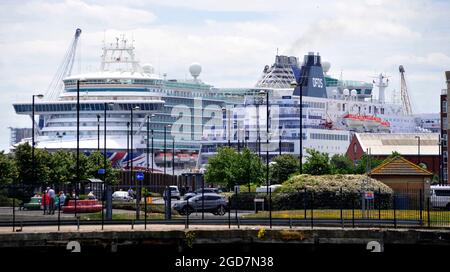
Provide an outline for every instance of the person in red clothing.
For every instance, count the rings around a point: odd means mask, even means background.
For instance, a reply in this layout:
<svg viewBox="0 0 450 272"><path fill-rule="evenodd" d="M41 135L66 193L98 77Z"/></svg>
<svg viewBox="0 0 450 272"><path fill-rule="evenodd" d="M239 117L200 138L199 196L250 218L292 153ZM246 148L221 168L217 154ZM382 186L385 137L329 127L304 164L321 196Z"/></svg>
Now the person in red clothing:
<svg viewBox="0 0 450 272"><path fill-rule="evenodd" d="M43 207L44 215L46 214L49 208L50 202L50 200L47 189L42 195L42 202L41 202Z"/></svg>

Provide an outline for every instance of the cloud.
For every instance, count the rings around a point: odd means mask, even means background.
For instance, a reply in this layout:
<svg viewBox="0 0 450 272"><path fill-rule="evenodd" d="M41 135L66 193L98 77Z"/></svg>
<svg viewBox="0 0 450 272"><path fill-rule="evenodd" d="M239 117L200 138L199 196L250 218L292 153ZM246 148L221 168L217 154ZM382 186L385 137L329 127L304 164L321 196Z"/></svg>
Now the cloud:
<svg viewBox="0 0 450 272"><path fill-rule="evenodd" d="M0 63L0 94L2 110L0 114L0 149L7 148L8 144L7 126L29 125L29 118L15 115L11 105L15 100L28 100L31 93L45 90L63 57L77 27L84 29L80 39L74 72L94 70L99 66L103 36L107 42L124 33L135 40L136 56L142 63L151 62L158 73L168 73L169 78L189 78L188 65L193 62L201 62L203 69L200 79L219 87L249 87L254 85L261 74L264 65L273 63L277 47L281 54L293 54L301 58L308 51L320 52L324 60L332 61L331 73L338 78L342 69L345 79L371 81L374 75L384 72L391 76L391 89L399 89L398 65L405 64L411 96L417 101L419 111L438 111L438 94L444 85L443 70L448 69L450 46L450 31L446 25L449 3L414 0L385 1L381 0L315 1L280 0L275 2L254 0L209 1L205 0L186 1L140 0L135 1L109 0L75 0L53 1L36 0L23 3L13 1L0 3L0 49L3 53ZM175 14L191 13L195 15L187 16L180 22ZM191 17L201 13L200 19Z"/></svg>

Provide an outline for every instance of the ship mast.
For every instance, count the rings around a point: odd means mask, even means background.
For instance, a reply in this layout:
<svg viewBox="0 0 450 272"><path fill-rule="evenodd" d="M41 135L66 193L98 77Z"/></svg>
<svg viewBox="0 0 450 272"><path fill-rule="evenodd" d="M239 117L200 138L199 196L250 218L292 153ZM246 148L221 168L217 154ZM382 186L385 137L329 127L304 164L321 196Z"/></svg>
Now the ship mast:
<svg viewBox="0 0 450 272"><path fill-rule="evenodd" d="M127 40L124 38L124 34L120 39L116 36L116 43L111 43L108 45L106 45L102 48L103 52L101 58L101 62L100 71L122 71L139 72L140 69L139 62L135 59L134 48L133 44L127 44ZM116 65L116 69L112 68Z"/></svg>

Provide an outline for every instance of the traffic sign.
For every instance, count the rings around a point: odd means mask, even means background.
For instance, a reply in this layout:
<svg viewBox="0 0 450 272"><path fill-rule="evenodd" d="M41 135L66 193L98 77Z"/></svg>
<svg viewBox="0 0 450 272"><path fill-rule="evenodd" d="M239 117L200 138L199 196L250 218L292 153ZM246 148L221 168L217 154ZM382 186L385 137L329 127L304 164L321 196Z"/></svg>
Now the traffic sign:
<svg viewBox="0 0 450 272"><path fill-rule="evenodd" d="M137 180L139 181L143 181L144 179L144 173L142 172L137 172L136 175Z"/></svg>
<svg viewBox="0 0 450 272"><path fill-rule="evenodd" d="M368 200L373 200L374 198L374 193L372 192L365 192L365 199Z"/></svg>
<svg viewBox="0 0 450 272"><path fill-rule="evenodd" d="M102 169L98 169L98 174L105 174L105 169L101 168Z"/></svg>

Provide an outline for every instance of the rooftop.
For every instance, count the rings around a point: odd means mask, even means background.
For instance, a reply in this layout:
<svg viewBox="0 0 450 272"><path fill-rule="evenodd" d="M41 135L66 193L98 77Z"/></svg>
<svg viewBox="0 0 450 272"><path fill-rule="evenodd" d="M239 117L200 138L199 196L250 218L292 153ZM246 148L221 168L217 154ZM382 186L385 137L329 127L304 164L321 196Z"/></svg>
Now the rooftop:
<svg viewBox="0 0 450 272"><path fill-rule="evenodd" d="M439 133L360 133L356 133L355 136L360 144L362 149L365 151L369 148L372 155L390 155L394 152L398 152L402 155L417 155L418 151L419 139L416 137L420 137L420 155L439 155Z"/></svg>
<svg viewBox="0 0 450 272"><path fill-rule="evenodd" d="M402 176L406 175L411 176L411 175L416 176L433 176L433 174L425 169L409 161L402 157L398 156L391 159L380 165L372 170L369 174L370 176L385 175L393 176L394 175L398 175Z"/></svg>

